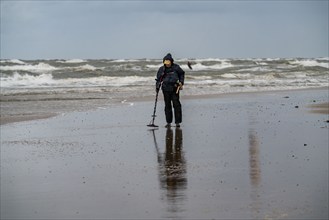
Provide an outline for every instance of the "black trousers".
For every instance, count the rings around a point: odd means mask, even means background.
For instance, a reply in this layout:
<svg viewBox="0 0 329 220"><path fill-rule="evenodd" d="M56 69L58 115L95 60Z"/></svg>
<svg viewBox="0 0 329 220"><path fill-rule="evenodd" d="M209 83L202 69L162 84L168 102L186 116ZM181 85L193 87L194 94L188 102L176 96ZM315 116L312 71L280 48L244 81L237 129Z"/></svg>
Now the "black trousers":
<svg viewBox="0 0 329 220"><path fill-rule="evenodd" d="M173 91L163 91L165 106L166 123L172 123L173 119L172 105L174 109L175 119L175 123L181 123L182 121L182 111L181 104L179 98L179 93L177 94Z"/></svg>

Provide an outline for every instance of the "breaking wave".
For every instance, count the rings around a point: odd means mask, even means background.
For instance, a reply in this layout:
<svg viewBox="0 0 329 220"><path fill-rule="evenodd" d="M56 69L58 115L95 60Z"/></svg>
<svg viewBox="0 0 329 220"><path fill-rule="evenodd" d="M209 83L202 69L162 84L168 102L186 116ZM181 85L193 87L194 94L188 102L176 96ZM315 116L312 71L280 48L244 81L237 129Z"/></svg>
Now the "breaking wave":
<svg viewBox="0 0 329 220"><path fill-rule="evenodd" d="M83 89L99 91L99 88L115 88L118 93L121 87L126 91L129 90L133 95L138 96L147 91L151 94L154 92L154 81L157 70L162 64L162 59L140 59L96 60L71 59L67 60L29 60L9 59L11 60L0 60L0 72L1 94L9 94L22 93L22 91L31 91L41 89L50 92L59 88L69 88L71 92L76 88L80 93ZM184 92L188 94L211 93L217 93L241 91L292 89L318 87L328 86L329 72L329 58L318 58L308 59L298 58L294 59L272 58L228 59L213 58L197 59L190 59L184 58L175 60L186 72L186 76ZM189 69L187 64L188 60L192 65L193 69Z"/></svg>

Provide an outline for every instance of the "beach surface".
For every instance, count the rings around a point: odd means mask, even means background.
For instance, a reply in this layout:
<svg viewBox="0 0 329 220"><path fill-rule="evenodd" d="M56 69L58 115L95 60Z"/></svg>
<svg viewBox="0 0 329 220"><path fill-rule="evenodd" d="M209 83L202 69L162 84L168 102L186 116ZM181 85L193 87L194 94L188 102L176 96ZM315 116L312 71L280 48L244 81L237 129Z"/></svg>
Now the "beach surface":
<svg viewBox="0 0 329 220"><path fill-rule="evenodd" d="M159 100L155 122L160 128L153 130L146 126L151 119L154 104L154 100L144 101L129 100L112 106L85 111L64 113L50 118L12 123L1 124L1 219L203 219L328 219L328 89L312 89L305 90L231 94L203 97L181 97L183 112L183 122L181 128L164 129L165 122L163 99Z"/></svg>

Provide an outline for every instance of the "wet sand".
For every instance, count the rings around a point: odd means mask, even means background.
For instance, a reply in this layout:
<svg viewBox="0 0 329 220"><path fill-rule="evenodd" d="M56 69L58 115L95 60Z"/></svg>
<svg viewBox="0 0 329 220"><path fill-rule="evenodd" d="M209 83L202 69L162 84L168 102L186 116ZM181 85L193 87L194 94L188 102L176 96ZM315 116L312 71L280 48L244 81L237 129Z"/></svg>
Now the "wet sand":
<svg viewBox="0 0 329 220"><path fill-rule="evenodd" d="M151 119L154 101L128 102L108 108L82 112L73 112L46 119L6 124L1 126L1 219L135 219L283 219L328 219L328 115L325 110L328 102L328 90L314 90L290 91L226 95L216 97L185 99L182 95L183 115L183 123L181 128L166 129L162 99L158 104L156 123L161 126L156 130L150 130L146 125ZM316 111L321 108L321 115Z"/></svg>

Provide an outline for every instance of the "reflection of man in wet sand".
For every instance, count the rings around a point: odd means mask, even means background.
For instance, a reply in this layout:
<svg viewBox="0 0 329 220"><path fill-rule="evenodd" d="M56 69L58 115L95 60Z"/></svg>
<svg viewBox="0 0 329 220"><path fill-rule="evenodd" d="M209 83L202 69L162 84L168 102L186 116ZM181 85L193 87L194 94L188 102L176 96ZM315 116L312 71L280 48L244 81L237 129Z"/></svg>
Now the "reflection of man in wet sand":
<svg viewBox="0 0 329 220"><path fill-rule="evenodd" d="M167 129L166 138L166 142L165 163L166 181L162 183L166 183L166 187L169 191L169 193L173 193L172 197L176 192L177 189L182 189L186 187L186 166L185 161L182 154L182 130L180 129L176 129L175 134L175 144L173 147L173 133L172 129Z"/></svg>
<svg viewBox="0 0 329 220"><path fill-rule="evenodd" d="M165 190L166 194L166 198L169 206L168 209L169 212L176 213L182 211L178 206L186 199L184 190L185 190L187 185L186 170L186 163L182 149L183 144L182 131L179 127L175 129L175 140L173 137L173 130L169 127L166 132L166 139L165 143L166 145L166 150L163 154L158 151L159 175L161 189ZM175 141L173 145L173 140Z"/></svg>

